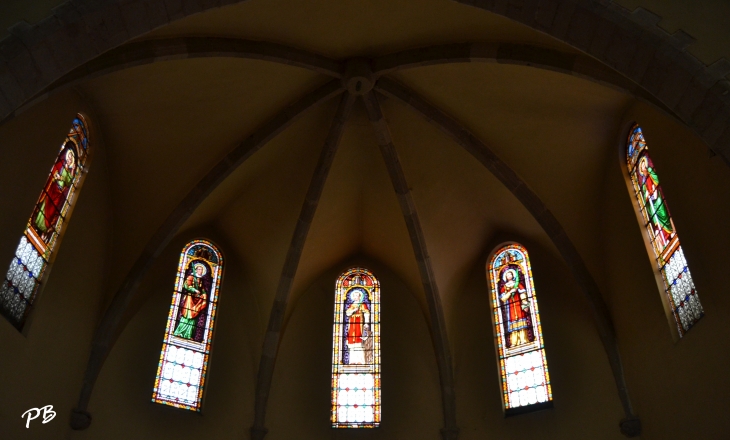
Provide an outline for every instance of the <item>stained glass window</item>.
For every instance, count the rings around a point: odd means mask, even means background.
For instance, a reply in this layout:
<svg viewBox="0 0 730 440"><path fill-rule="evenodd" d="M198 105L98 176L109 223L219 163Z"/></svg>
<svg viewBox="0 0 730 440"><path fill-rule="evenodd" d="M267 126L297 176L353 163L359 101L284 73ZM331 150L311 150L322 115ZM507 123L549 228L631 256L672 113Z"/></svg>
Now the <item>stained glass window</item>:
<svg viewBox="0 0 730 440"><path fill-rule="evenodd" d="M640 126L635 123L630 132L627 145L627 165L638 206L655 258L655 263L662 276L666 300L675 321L680 338L704 315L691 274L688 267L663 191L659 183L659 178L649 154L647 145Z"/></svg>
<svg viewBox="0 0 730 440"><path fill-rule="evenodd" d="M58 240L76 198L78 186L86 170L88 154L88 136L87 125L82 115L77 115L72 122L72 126L61 145L44 187L30 217L0 289L0 311L18 330L22 328L32 310L45 270L52 258Z"/></svg>
<svg viewBox="0 0 730 440"><path fill-rule="evenodd" d="M529 259L526 249L519 244L511 243L495 251L487 269L491 291L498 361L501 378L502 398L506 416L529 410L551 405L552 394L543 340L540 318Z"/></svg>
<svg viewBox="0 0 730 440"><path fill-rule="evenodd" d="M181 254L172 301L168 317L152 398L153 402L189 410L200 411L209 358L220 284L222 279L223 263L221 254L213 244L204 240L194 240L185 246Z"/></svg>
<svg viewBox="0 0 730 440"><path fill-rule="evenodd" d="M346 271L336 280L333 335L332 392L331 420L333 428L373 428L379 426L381 415L380 325L380 286L378 280L368 269L357 267Z"/></svg>

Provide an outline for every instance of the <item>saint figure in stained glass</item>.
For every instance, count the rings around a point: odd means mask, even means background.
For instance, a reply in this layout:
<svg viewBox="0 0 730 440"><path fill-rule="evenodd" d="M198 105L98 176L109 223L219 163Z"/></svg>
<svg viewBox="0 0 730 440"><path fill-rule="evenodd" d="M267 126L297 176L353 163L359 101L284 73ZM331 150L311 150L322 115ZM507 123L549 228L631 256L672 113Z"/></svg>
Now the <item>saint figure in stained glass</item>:
<svg viewBox="0 0 730 440"><path fill-rule="evenodd" d="M683 336L705 313L700 303L692 277L686 262L682 247L662 189L659 183L659 178L649 153L647 144L640 126L636 123L630 131L626 149L626 161L639 212L655 257L656 266L660 273L666 294L665 303L675 321L678 337Z"/></svg>
<svg viewBox="0 0 730 440"><path fill-rule="evenodd" d="M550 406L552 401L552 393L544 347L538 307L530 263L526 249L517 243L509 243L496 249L487 267L487 274L492 293L493 319L504 410L506 415L513 415L521 412L544 408Z"/></svg>
<svg viewBox="0 0 730 440"><path fill-rule="evenodd" d="M527 292L524 280L524 276L520 267L515 264L508 264L500 271L499 292L499 298L503 308L503 313L506 318L504 324L506 337L506 347L514 347L534 341L534 334L531 317L530 306L527 296Z"/></svg>
<svg viewBox="0 0 730 440"><path fill-rule="evenodd" d="M199 342L202 341L205 319L207 315L206 310L208 303L208 298L211 290L212 280L210 268L206 262L202 260L194 260L189 263L187 270L183 287L183 298L181 307L179 309L178 323L173 335L186 339L192 339Z"/></svg>
<svg viewBox="0 0 730 440"><path fill-rule="evenodd" d="M60 148L42 191L28 221L4 280L0 285L0 311L16 328L21 329L30 313L47 266L51 261L61 233L65 225L82 179L88 165L89 148L87 128L83 116L77 115Z"/></svg>
<svg viewBox="0 0 730 440"><path fill-rule="evenodd" d="M345 345L343 352L343 363L348 365L368 363L368 359L372 360L372 338L369 338L370 328L370 303L367 292L361 288L354 288L348 291L345 309L346 321L344 327L345 337L342 338Z"/></svg>
<svg viewBox="0 0 730 440"><path fill-rule="evenodd" d="M52 169L45 187L35 211L32 217L32 225L36 230L42 240L47 244L50 239L51 235L55 230L60 217L61 209L65 203L72 183L76 173L76 154L72 142L67 142Z"/></svg>
<svg viewBox="0 0 730 440"><path fill-rule="evenodd" d="M659 179L647 154L642 154L639 160L638 171L638 178L641 196L647 209L647 213L651 223L652 231L660 247L663 248L670 242L674 231L673 225L659 185Z"/></svg>
<svg viewBox="0 0 730 440"><path fill-rule="evenodd" d="M380 291L379 282L371 272L364 268L358 267L350 269L341 275L336 282L333 335L332 396L331 419L333 428L373 428L379 425L381 413L380 398Z"/></svg>
<svg viewBox="0 0 730 440"><path fill-rule="evenodd" d="M187 245L181 253L172 301L163 342L152 399L153 402L189 410L201 411L203 391L208 366L220 284L222 279L223 261L221 254L213 244L205 240L194 240Z"/></svg>

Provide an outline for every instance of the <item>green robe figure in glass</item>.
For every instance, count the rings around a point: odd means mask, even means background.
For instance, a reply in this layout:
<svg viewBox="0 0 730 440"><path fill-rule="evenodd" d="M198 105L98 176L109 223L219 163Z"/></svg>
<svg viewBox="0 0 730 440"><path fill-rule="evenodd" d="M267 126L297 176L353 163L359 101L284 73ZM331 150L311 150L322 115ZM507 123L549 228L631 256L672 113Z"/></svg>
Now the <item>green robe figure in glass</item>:
<svg viewBox="0 0 730 440"><path fill-rule="evenodd" d="M186 278L183 285L183 291L185 295L181 305L181 314L179 322L173 334L184 339L202 339L193 337L203 335L196 335L196 323L200 315L206 308L209 293L205 287L203 282L203 278L206 274L208 270L206 266L199 261L192 263L193 271Z"/></svg>
<svg viewBox="0 0 730 440"><path fill-rule="evenodd" d="M659 181L658 176L649 162L649 158L645 155L640 158L638 169L639 171L639 184L647 215L652 226L660 253L668 245L673 233L673 227L671 219L659 185Z"/></svg>

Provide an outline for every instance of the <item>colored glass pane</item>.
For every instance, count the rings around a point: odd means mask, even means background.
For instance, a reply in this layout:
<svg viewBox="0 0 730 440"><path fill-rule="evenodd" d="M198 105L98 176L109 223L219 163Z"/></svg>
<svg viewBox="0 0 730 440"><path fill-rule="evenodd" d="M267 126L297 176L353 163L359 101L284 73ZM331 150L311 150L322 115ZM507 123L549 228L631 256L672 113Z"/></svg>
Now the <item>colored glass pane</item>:
<svg viewBox="0 0 730 440"><path fill-rule="evenodd" d="M85 174L88 156L88 136L87 125L82 115L77 115L59 150L46 182L26 226L8 270L0 288L0 311L18 330L22 328L32 309L46 268L51 260L61 233L75 201L81 178Z"/></svg>
<svg viewBox="0 0 730 440"><path fill-rule="evenodd" d="M153 402L189 410L200 411L209 358L220 284L222 279L223 263L221 254L213 244L204 240L196 240L189 243L183 250L181 254L170 311L168 317L152 398Z"/></svg>
<svg viewBox="0 0 730 440"><path fill-rule="evenodd" d="M662 276L666 297L677 327L679 336L683 336L704 314L695 286L684 255L676 229L671 217L664 193L659 183L659 178L648 151L647 145L641 129L637 123L632 129L629 135L627 146L627 165L639 210L653 250L657 267Z"/></svg>
<svg viewBox="0 0 730 440"><path fill-rule="evenodd" d="M490 282L495 332L504 408L507 414L515 413L517 408L540 407L552 401L552 394L545 353L540 318L528 254L524 247L513 242L501 248L495 252L488 266L488 277Z"/></svg>
<svg viewBox="0 0 730 440"><path fill-rule="evenodd" d="M346 271L336 280L333 335L331 425L336 428L373 428L379 425L381 417L380 322L380 285L375 276L367 269L356 267Z"/></svg>

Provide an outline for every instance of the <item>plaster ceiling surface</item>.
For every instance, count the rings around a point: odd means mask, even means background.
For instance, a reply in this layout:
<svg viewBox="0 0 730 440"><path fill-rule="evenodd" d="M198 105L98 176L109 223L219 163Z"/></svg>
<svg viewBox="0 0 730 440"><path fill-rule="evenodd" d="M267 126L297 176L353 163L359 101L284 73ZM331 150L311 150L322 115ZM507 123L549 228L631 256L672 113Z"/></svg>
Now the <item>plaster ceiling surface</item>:
<svg viewBox="0 0 730 440"><path fill-rule="evenodd" d="M337 17L338 24L329 27L326 31L299 41L307 43L313 40L329 41L330 49L351 57L347 39L337 34L344 29L351 33L353 24L365 33L372 25L383 31L384 25L391 25L389 30L372 38L370 49L392 45L394 33L420 27L421 31L431 28L423 37L438 40L450 26L446 23L455 19L461 20L460 30L465 38L483 38L487 33L497 38L513 31L521 26L501 17L484 18L487 14L462 5L457 5L448 0L406 0L328 1L253 0L194 16L156 31L153 35L163 36L178 33L183 29L208 34L237 36L256 35L263 37L259 32L275 25L286 27L288 35L267 35L271 37L283 38L281 42L293 43L298 41L290 37L301 37L312 23ZM730 14L730 4L724 0L705 0L700 5L691 0L613 0L631 12L640 7L650 11L660 17L658 26L672 34L681 28L697 40L686 49L708 66L723 57L730 60L730 28L726 25ZM21 21L34 24L51 15L52 9L63 4L67 0L5 0L0 3L0 40L9 35L6 29ZM536 38L528 32L519 32L509 38ZM402 40L400 44L409 44Z"/></svg>
<svg viewBox="0 0 730 440"><path fill-rule="evenodd" d="M414 198L446 316L458 299L456 295L460 292L467 274L474 270L474 266L484 266L488 252L498 243L492 242L496 233L514 233L512 239L519 241L523 238L538 240L550 247L549 240L540 227L518 200L480 163L437 128L421 118L414 117L413 111L394 99L389 99L382 103L383 110L390 124L395 146L399 153L403 168Z"/></svg>
<svg viewBox="0 0 730 440"><path fill-rule="evenodd" d="M259 153L251 159L264 162L249 186L242 191L237 188L230 194L234 197L216 216L215 223L235 247L235 250L249 267L247 271L251 279L251 283L264 304L270 304L273 300L298 217L321 149L334 113L337 98L315 109L287 130ZM343 230L352 231L352 226L347 215L342 215L332 238L343 244L338 252L350 252L355 250L355 246ZM319 256L325 258L332 253L332 249L321 248ZM347 207L343 207L342 213L347 213ZM349 183L340 181L343 186ZM241 168L248 168L248 163Z"/></svg>
<svg viewBox="0 0 730 440"><path fill-rule="evenodd" d="M242 141L259 125L314 87L322 83L322 79L310 72L302 69L246 60L209 59L199 60L172 61L129 69L90 81L81 89L98 111L98 126L110 159L110 171L115 208L118 254L121 261L131 263L154 231L194 185L231 149Z"/></svg>
<svg viewBox="0 0 730 440"><path fill-rule="evenodd" d="M548 47L572 51L568 46L527 27L500 16L445 0L376 0L354 1L324 0L252 0L223 8L209 11L180 20L147 35L141 39L181 36L185 35L231 37L278 43L309 50L334 58L345 58L382 55L400 50L445 43L473 41L504 41L537 44Z"/></svg>
<svg viewBox="0 0 730 440"><path fill-rule="evenodd" d="M361 103L357 103L345 132L321 199L303 254L294 288L295 295L299 295L326 269L337 265L353 256L363 256L375 259L385 264L399 276L414 294L425 312L426 304L417 266L406 226L370 123Z"/></svg>
<svg viewBox="0 0 730 440"><path fill-rule="evenodd" d="M453 64L406 70L398 73L397 78L469 129L522 177L556 216L589 263L600 264L600 200L606 160L616 161L618 145L616 135L620 118L633 100L623 93L580 79L552 72L544 72L519 66L507 66L491 64Z"/></svg>
<svg viewBox="0 0 730 440"><path fill-rule="evenodd" d="M109 157L115 212L115 246L119 279L138 255L145 243L181 199L225 154L282 109L329 79L304 69L256 60L210 58L167 61L131 68L88 81L79 88L97 109L99 126ZM397 73L395 78L456 118L512 167L554 212L591 266L599 266L600 197L606 160L615 160L615 134L620 117L632 100L627 95L583 79L523 66L492 64L453 64L410 69ZM364 10L353 2L254 0L181 20L148 36L224 35L288 44L335 57L388 53L406 48L460 41L520 41L562 48L548 37L500 17L448 2L429 0L427 5L400 2L370 1ZM447 314L468 272L482 264L495 233L505 232L540 241L552 249L548 238L526 209L479 163L445 135L394 98L379 97L419 213L435 275ZM222 233L243 262L253 290L265 305L272 301L304 197L339 98L315 106L230 175L196 210L181 231L212 225ZM344 133L303 251L290 305L322 273L358 254L385 263L406 283L426 312L426 303L407 229L362 103L357 101Z"/></svg>
<svg viewBox="0 0 730 440"><path fill-rule="evenodd" d="M111 287L117 287L147 242L181 200L226 154L290 104L331 79L305 69L266 61L214 57L162 61L130 68L89 80L74 88L93 107L92 117L106 160L114 218ZM607 169L618 169L619 123L635 99L624 93L574 76L525 66L490 63L467 63L412 68L391 75L469 129L524 180L560 221L594 276L601 277L601 218ZM201 35L225 36L285 44L336 58L379 55L409 48L465 41L523 42L572 52L568 46L505 18L446 0L253 0L188 17L147 35L141 39ZM475 267L483 268L496 238L507 236L531 241L558 255L547 235L519 201L490 172L449 137L395 98L377 95L416 207L447 320L453 319L462 289ZM233 172L197 207L180 232L212 230L220 234L222 251L242 266L231 269L241 272L266 322L307 189L338 104L339 96L311 108ZM287 311L289 316L308 287L324 273L361 257L382 263L404 282L428 319L427 303L407 227L362 103L357 101L347 122L304 247ZM37 105L52 105L51 99Z"/></svg>

